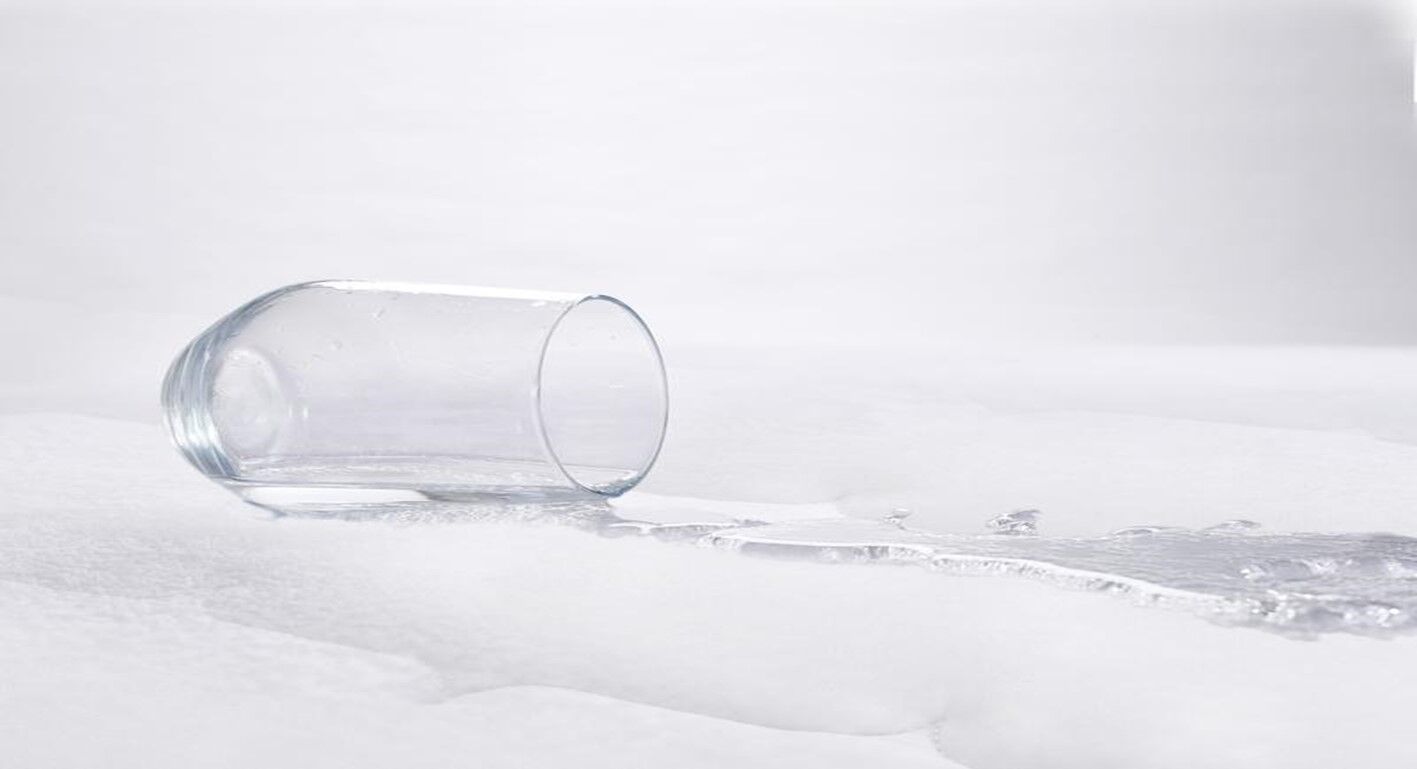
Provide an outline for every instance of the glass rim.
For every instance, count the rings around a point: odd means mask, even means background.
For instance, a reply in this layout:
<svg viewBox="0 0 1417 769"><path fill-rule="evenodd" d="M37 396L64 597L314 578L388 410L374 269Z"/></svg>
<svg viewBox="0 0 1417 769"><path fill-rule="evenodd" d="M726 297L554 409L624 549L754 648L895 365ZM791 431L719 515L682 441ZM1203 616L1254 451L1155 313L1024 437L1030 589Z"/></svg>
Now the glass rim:
<svg viewBox="0 0 1417 769"><path fill-rule="evenodd" d="M660 456L667 433L669 414L668 378L662 352L655 337L641 316L625 302L607 294L586 294L574 296L574 300L559 314L542 339L535 374L535 386L533 390L534 420L541 444L550 462L561 475L577 489L599 496L614 497L634 488L652 469ZM587 484L578 479L566 466L557 452L548 432L543 404L545 366L552 341L568 316L578 308L592 302L606 302L623 312L631 319L646 341L655 366L662 400L661 414L657 424L654 448L629 477L605 484Z"/></svg>

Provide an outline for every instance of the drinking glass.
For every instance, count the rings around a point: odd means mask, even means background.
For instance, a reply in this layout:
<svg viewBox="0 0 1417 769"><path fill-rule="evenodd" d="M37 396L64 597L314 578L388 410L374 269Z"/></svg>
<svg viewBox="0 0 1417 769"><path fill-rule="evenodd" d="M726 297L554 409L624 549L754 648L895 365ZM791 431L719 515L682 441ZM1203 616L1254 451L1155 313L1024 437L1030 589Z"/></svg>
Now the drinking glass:
<svg viewBox="0 0 1417 769"><path fill-rule="evenodd" d="M178 448L199 471L255 503L275 508L505 498L615 497L636 485L654 465L667 425L667 384L660 352L647 326L630 307L610 296L382 282L324 281L287 286L259 297L228 314L194 339L175 359L163 384L165 421Z"/></svg>

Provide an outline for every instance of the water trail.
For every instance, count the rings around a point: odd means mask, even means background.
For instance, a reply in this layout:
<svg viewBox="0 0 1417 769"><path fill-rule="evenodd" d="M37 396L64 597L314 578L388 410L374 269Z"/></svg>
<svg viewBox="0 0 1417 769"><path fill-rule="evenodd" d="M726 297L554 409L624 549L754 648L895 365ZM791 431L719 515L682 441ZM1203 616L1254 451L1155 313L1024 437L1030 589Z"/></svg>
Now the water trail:
<svg viewBox="0 0 1417 769"><path fill-rule="evenodd" d="M572 526L608 537L643 537L764 556L833 563L913 565L952 575L1009 575L1042 581L1056 586L1116 594L1144 604L1186 609L1218 623L1263 628L1306 639L1331 631L1375 635L1417 631L1417 538L1379 533L1265 533L1254 521L1230 520L1202 529L1137 525L1097 537L1049 537L1040 534L1041 512L1029 509L1002 514L986 521L988 533L973 535L927 533L904 526L911 511L897 507L880 520L832 518L776 522L746 519L665 523L621 518L612 506L597 498L551 502L462 499L402 504L352 505L293 513L347 519L374 519L401 524L440 522L492 521ZM706 509L706 517L724 517Z"/></svg>
<svg viewBox="0 0 1417 769"><path fill-rule="evenodd" d="M934 534L905 528L898 510L881 521L834 519L748 525L617 523L607 529L696 543L747 554L838 563L907 564L956 575L1014 575L1065 587L1117 594L1142 603L1190 610L1218 623L1263 628L1306 639L1329 631L1376 635L1417 630L1417 539L1389 534L1261 533L1253 521L1228 521L1203 529L1146 526L1130 527L1102 537L1072 538L1038 536L1039 511L1025 510L999 516L987 522L992 534L966 535Z"/></svg>

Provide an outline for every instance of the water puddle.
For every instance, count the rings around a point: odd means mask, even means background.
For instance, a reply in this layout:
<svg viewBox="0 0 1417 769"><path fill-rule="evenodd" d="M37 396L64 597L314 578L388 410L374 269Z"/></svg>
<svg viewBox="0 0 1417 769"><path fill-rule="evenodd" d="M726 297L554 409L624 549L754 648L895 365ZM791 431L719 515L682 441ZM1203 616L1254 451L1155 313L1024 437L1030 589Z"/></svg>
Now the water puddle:
<svg viewBox="0 0 1417 769"><path fill-rule="evenodd" d="M627 518L602 500L519 504L461 501L379 504L372 515L360 515L361 507L324 513L337 518L369 518L406 523L489 520L574 526L606 537L645 537L754 555L832 563L910 565L952 575L1008 575L1041 581L1055 586L1116 594L1142 604L1189 610L1217 623L1262 628L1301 638L1336 632L1377 635L1417 630L1417 538L1377 533L1269 533L1253 521L1233 520L1202 529L1139 525L1097 537L1048 537L1039 510L1021 510L990 518L978 535L931 533L908 528L909 510L894 509L878 521L838 517L812 517L771 522L749 518L753 505L738 504L726 515L712 502L680 506L703 509L709 521L657 522ZM683 502L664 497L666 506ZM630 511L658 506L637 504Z"/></svg>
<svg viewBox="0 0 1417 769"><path fill-rule="evenodd" d="M925 534L867 522L826 521L819 525L793 524L720 531L708 536L708 543L741 551L803 556L832 561L916 564L936 571L960 574L1012 574L1061 586L1121 594L1143 602L1191 609L1217 622L1266 628L1300 636L1329 632L1380 634L1417 628L1417 539L1383 534L1265 534L1235 524L1199 530L1139 527L1096 538L1053 538L1015 533L972 536Z"/></svg>
<svg viewBox="0 0 1417 769"><path fill-rule="evenodd" d="M1029 509L996 517L987 522L989 532L976 535L935 534L905 528L903 511L893 511L880 522L841 518L779 523L671 524L613 521L600 528L602 535L633 534L683 541L750 554L828 562L913 565L944 573L968 575L1014 575L1064 587L1117 594L1142 603L1191 610L1215 622L1268 629L1299 637L1335 632L1379 635L1417 629L1417 539L1389 534L1266 533L1253 521L1229 521L1203 529L1137 526L1099 537L1077 538L1046 537L1038 533L1041 515Z"/></svg>

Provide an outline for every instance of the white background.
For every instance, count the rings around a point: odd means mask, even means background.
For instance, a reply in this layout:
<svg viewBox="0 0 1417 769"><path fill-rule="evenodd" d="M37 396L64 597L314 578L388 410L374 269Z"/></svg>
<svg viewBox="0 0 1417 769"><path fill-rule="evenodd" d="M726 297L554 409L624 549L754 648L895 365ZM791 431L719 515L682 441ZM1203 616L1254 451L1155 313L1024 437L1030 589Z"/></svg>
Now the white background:
<svg viewBox="0 0 1417 769"><path fill-rule="evenodd" d="M698 340L727 345L843 340L913 346L949 339L1391 343L1417 340L1410 295L1417 276L1417 175L1407 18L1381 2L939 2L630 3L0 5L0 293L111 310L212 315L271 286L317 277L386 278L619 293L644 311L671 346Z"/></svg>

